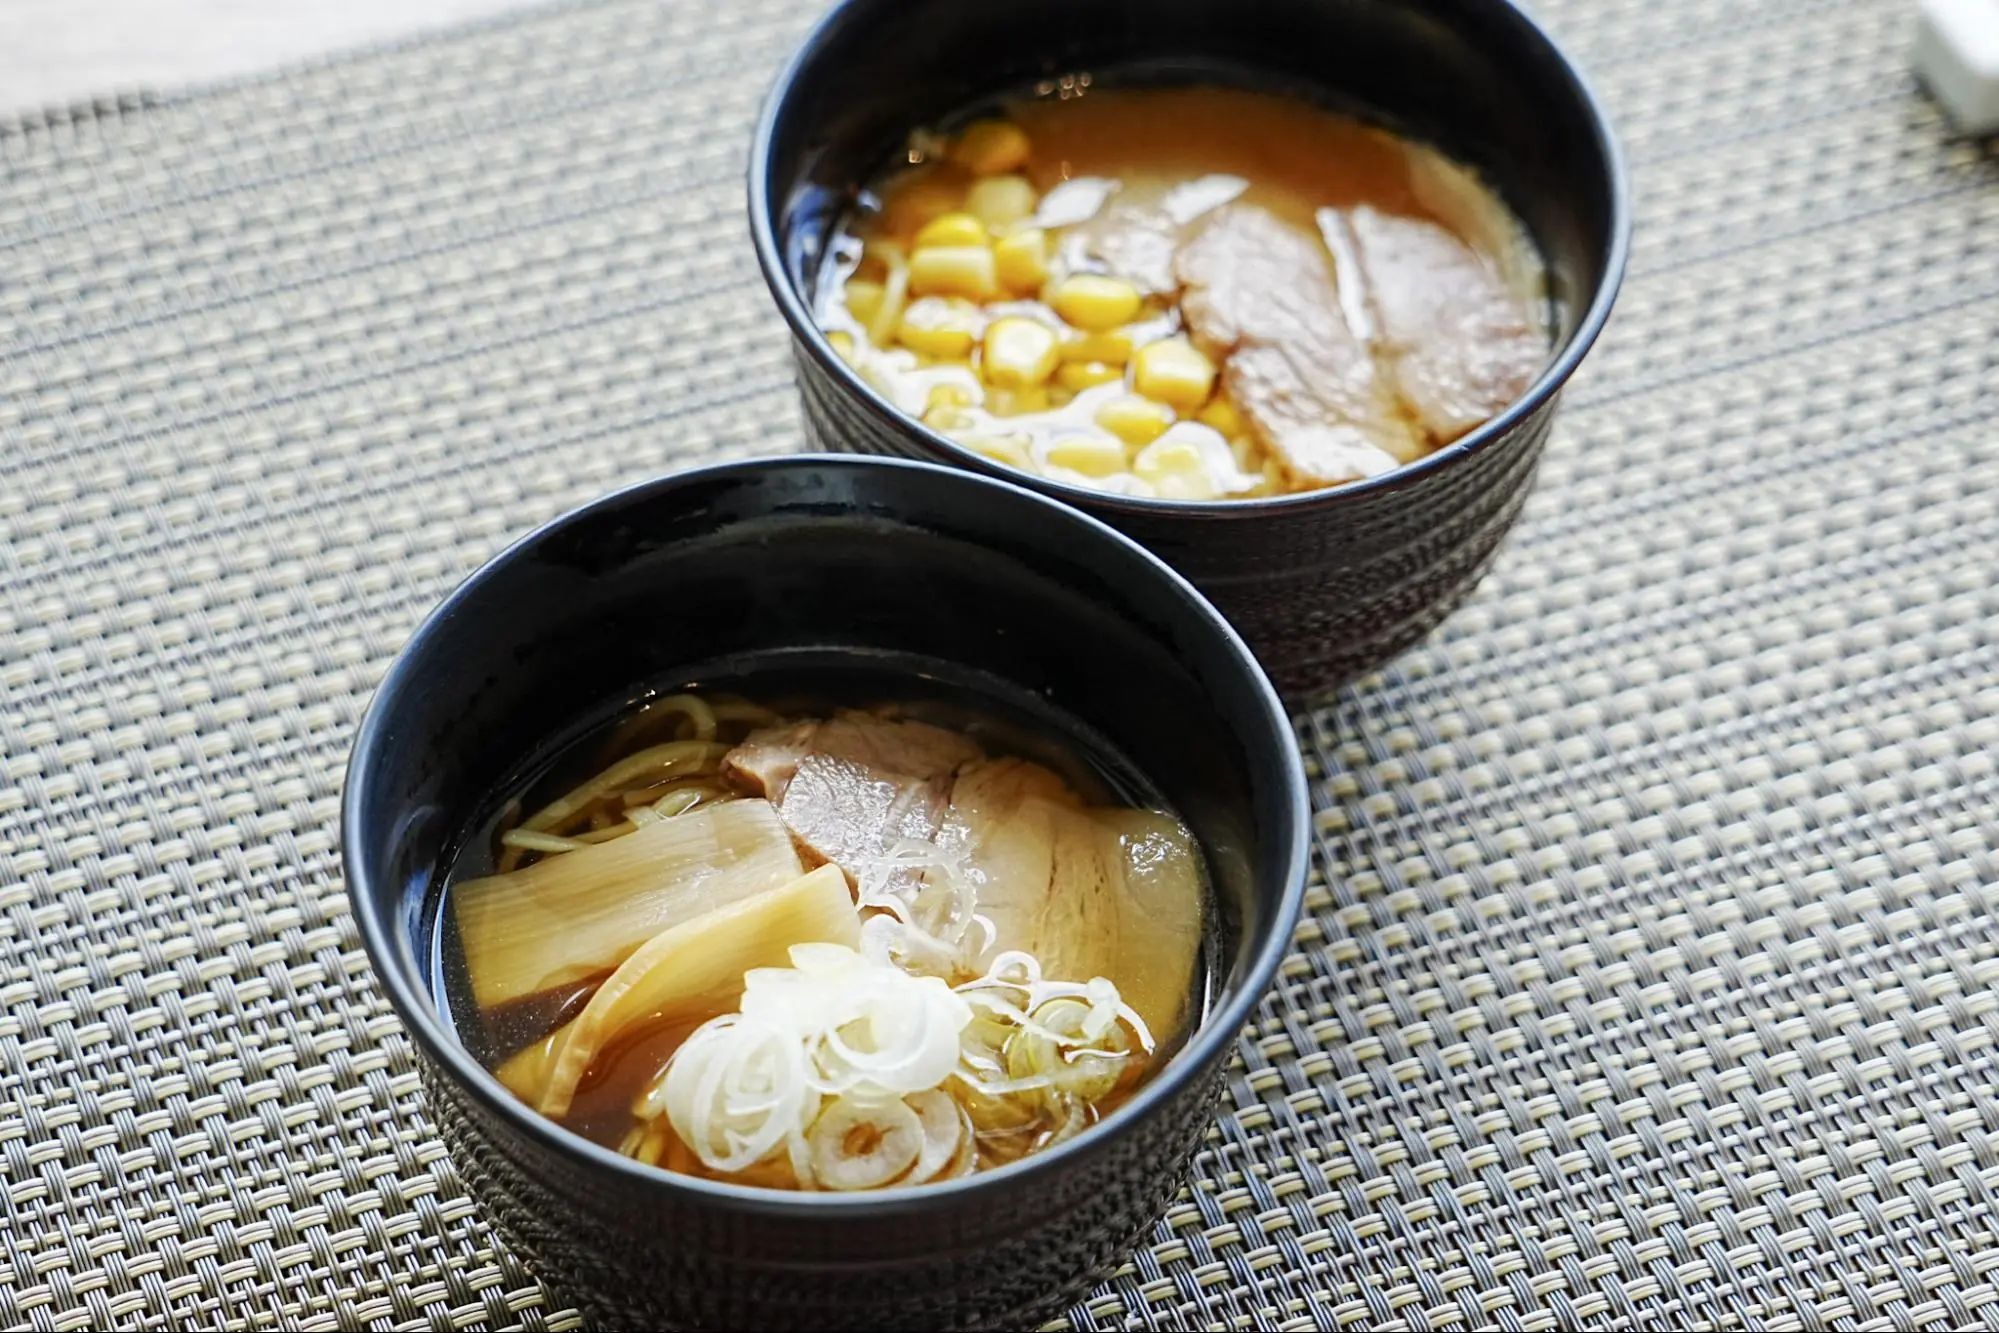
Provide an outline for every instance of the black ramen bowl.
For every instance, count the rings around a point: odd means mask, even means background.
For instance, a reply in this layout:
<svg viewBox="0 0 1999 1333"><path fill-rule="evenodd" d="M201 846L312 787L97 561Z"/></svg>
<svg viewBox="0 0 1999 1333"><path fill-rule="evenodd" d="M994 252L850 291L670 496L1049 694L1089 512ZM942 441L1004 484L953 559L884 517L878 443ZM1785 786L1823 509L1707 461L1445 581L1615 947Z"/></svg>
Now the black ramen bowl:
<svg viewBox="0 0 1999 1333"><path fill-rule="evenodd" d="M431 1110L463 1180L535 1271L604 1327L1018 1327L1074 1300L1162 1213L1210 1124L1233 1043L1288 947L1306 873L1308 806L1295 737L1274 693L1243 643L1213 608L1164 564L1102 524L1016 487L933 466L846 457L799 457L718 466L643 484L574 511L514 545L471 577L421 624L381 685L356 739L343 802L343 852L353 909L379 979L415 1041ZM575 1136L521 1104L459 1044L440 991L439 934L443 871L508 772L556 735L655 684L728 660L866 661L887 655L951 662L998 678L1091 728L1156 784L1204 845L1216 902L1213 999L1204 1022L1130 1102L1092 1131L1016 1164L942 1184L851 1195L788 1193L710 1182L643 1165Z"/></svg>
<svg viewBox="0 0 1999 1333"><path fill-rule="evenodd" d="M792 330L808 435L819 448L919 457L1009 479L1077 506L1139 540L1189 577L1237 625L1285 696L1299 703L1388 660L1435 627L1477 585L1527 496L1560 392L1605 323L1624 267L1629 228L1624 167L1603 113L1574 66L1510 0L1014 0L1006 5L845 0L819 25L778 79L758 126L749 172L751 226L763 271ZM1254 500L1187 502L1117 496L1012 471L898 412L842 361L813 323L811 298L828 238L857 195L902 149L908 133L1046 80L1080 72L1111 82L1227 83L1300 94L1433 144L1479 170L1527 225L1544 257L1559 311L1552 355L1543 373L1511 407L1440 452L1374 479L1318 492Z"/></svg>

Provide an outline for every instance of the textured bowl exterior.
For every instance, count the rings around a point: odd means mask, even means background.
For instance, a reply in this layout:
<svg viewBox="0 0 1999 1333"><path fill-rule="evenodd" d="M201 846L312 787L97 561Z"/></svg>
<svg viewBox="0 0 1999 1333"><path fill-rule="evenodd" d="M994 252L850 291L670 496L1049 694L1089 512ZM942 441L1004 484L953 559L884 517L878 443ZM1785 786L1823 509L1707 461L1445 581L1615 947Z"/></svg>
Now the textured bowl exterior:
<svg viewBox="0 0 1999 1333"><path fill-rule="evenodd" d="M1320 505L1242 506L1229 513L1190 514L1159 506L1077 500L1078 507L1126 533L1178 568L1231 620L1287 700L1301 704L1394 658L1428 633L1469 596L1491 565L1530 491L1558 398L1553 397L1449 466L1409 474L1400 485L1335 496ZM807 439L819 449L912 458L973 468L965 453L943 449L928 432L855 393L794 339ZM991 466L990 474L1033 483L1004 467Z"/></svg>
<svg viewBox="0 0 1999 1333"><path fill-rule="evenodd" d="M427 1059L422 1067L428 1104L459 1173L513 1248L583 1310L590 1328L891 1329L1034 1328L1076 1301L1131 1248L1179 1192L1189 1163L1211 1124L1225 1065L1214 1061L1169 1104L1123 1133L1101 1135L1102 1149L1084 1165L1027 1188L995 1188L955 1208L894 1215L859 1213L830 1228L825 1220L723 1213L697 1199L555 1159L477 1103Z"/></svg>

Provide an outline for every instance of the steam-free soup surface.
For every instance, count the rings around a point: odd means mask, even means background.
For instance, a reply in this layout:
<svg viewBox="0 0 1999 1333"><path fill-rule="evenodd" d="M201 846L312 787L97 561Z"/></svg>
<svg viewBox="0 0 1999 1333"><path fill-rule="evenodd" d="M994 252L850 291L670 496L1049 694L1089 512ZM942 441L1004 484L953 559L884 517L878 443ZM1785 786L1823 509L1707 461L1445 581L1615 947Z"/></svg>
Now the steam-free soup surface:
<svg viewBox="0 0 1999 1333"><path fill-rule="evenodd" d="M1166 809L1130 800L1052 738L933 701L852 707L755 704L740 696L685 692L654 701L515 800L494 834L490 872L455 879L448 896L483 1054L515 1095L576 1132L647 1162L703 1176L777 1188L866 1189L951 1178L1016 1159L1086 1130L1129 1095L1196 1018L1205 895L1200 854L1186 828Z"/></svg>
<svg viewBox="0 0 1999 1333"><path fill-rule="evenodd" d="M819 302L820 322L856 369L903 410L990 458L1052 478L1114 492L1179 499L1245 498L1314 489L1383 473L1454 441L1511 403L1540 371L1549 350L1541 264L1518 222L1473 174L1429 147L1288 97L1219 87L1098 89L1080 80L1048 95L1020 100L952 135L919 134L838 240Z"/></svg>

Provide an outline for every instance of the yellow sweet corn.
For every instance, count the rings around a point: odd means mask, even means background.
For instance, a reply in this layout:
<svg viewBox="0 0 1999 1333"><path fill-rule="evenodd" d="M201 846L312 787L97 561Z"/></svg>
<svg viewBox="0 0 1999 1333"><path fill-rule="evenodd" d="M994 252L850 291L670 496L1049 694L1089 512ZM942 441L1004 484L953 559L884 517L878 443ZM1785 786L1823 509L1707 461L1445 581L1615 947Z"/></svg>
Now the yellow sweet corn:
<svg viewBox="0 0 1999 1333"><path fill-rule="evenodd" d="M1086 362L1069 361L1061 365L1056 373L1057 382L1072 392L1123 379L1123 368L1102 362Z"/></svg>
<svg viewBox="0 0 1999 1333"><path fill-rule="evenodd" d="M844 331L836 330L826 334L828 343L842 360L852 364L854 360L854 347L852 337Z"/></svg>
<svg viewBox="0 0 1999 1333"><path fill-rule="evenodd" d="M928 364L962 362L969 357L978 337L975 326L968 326L955 322L927 325L906 315L896 334L900 344L919 355Z"/></svg>
<svg viewBox="0 0 1999 1333"><path fill-rule="evenodd" d="M1139 313L1143 297L1134 285L1121 279L1094 274L1075 274L1060 281L1050 294L1050 304L1066 322L1086 331L1099 332L1114 329L1128 322Z"/></svg>
<svg viewBox="0 0 1999 1333"><path fill-rule="evenodd" d="M1161 439L1140 451L1132 462L1132 472L1151 483L1162 498L1195 500L1214 498L1216 493L1212 480L1199 449L1185 439Z"/></svg>
<svg viewBox="0 0 1999 1333"><path fill-rule="evenodd" d="M1048 448L1046 458L1051 465L1062 467L1093 477L1104 477L1124 470L1126 466L1125 448L1116 441L1097 436L1077 434L1063 437Z"/></svg>
<svg viewBox="0 0 1999 1333"><path fill-rule="evenodd" d="M1079 334L1065 339L1061 351L1064 361L1098 362L1118 366L1124 365L1130 358L1133 348L1133 340L1128 330L1115 329L1107 331Z"/></svg>
<svg viewBox="0 0 1999 1333"><path fill-rule="evenodd" d="M997 275L1001 283L1015 292L1026 293L1038 291L1048 278L1048 269L1045 232L1039 228L1020 228L1000 238L994 246Z"/></svg>
<svg viewBox="0 0 1999 1333"><path fill-rule="evenodd" d="M1015 436L968 432L952 434L952 438L962 445L986 457L1013 467L1032 470L1032 461L1023 439Z"/></svg>
<svg viewBox="0 0 1999 1333"><path fill-rule="evenodd" d="M1002 120L987 120L974 123L963 132L949 154L951 159L977 175L985 176L1014 171L1026 163L1030 155L1031 145L1024 131L1012 123Z"/></svg>
<svg viewBox="0 0 1999 1333"><path fill-rule="evenodd" d="M1214 429L1226 438L1233 440L1244 434L1245 424L1237 408L1226 397L1217 397L1211 401L1196 415L1196 419Z"/></svg>
<svg viewBox="0 0 1999 1333"><path fill-rule="evenodd" d="M940 383L932 386L927 395L926 410L933 410L941 408L965 408L973 405L973 393L962 384Z"/></svg>
<svg viewBox="0 0 1999 1333"><path fill-rule="evenodd" d="M924 424L934 429L948 433L969 429L974 423L973 418L959 407L947 405L938 405L934 403L924 413L921 419Z"/></svg>
<svg viewBox="0 0 1999 1333"><path fill-rule="evenodd" d="M1165 432L1175 419L1173 411L1160 403L1131 395L1124 395L1111 399L1098 407L1094 417L1096 424L1128 445L1139 446L1148 444Z"/></svg>
<svg viewBox="0 0 1999 1333"><path fill-rule="evenodd" d="M995 175L979 180L970 187L965 198L965 209L994 232L1000 232L1031 216L1038 205L1038 194L1027 178L1017 175Z"/></svg>
<svg viewBox="0 0 1999 1333"><path fill-rule="evenodd" d="M1134 357L1134 386L1139 393L1182 411L1191 412L1202 406L1210 394L1216 374L1215 365L1183 338L1173 338L1150 343L1137 350Z"/></svg>
<svg viewBox="0 0 1999 1333"><path fill-rule="evenodd" d="M1011 416L1047 411L1050 402L1048 390L1043 385L1012 389L994 386L987 395L986 408L995 416Z"/></svg>
<svg viewBox="0 0 1999 1333"><path fill-rule="evenodd" d="M930 246L916 249L909 259L910 291L919 296L938 294L963 296L982 301L991 299L999 293L993 250L984 245L970 246Z"/></svg>
<svg viewBox="0 0 1999 1333"><path fill-rule="evenodd" d="M963 299L928 297L911 303L904 313L896 337L906 347L920 355L943 360L959 360L969 356L983 326L983 315L977 306Z"/></svg>
<svg viewBox="0 0 1999 1333"><path fill-rule="evenodd" d="M1158 498L1199 501L1216 499L1218 494L1205 474L1180 471L1174 471L1151 482Z"/></svg>
<svg viewBox="0 0 1999 1333"><path fill-rule="evenodd" d="M917 232L916 243L917 247L938 246L986 246L989 242L985 226L978 218L967 212L955 211L940 215L927 223Z"/></svg>
<svg viewBox="0 0 1999 1333"><path fill-rule="evenodd" d="M981 369L987 382L999 388L1019 389L1046 383L1059 362L1059 344L1055 330L1036 320L1014 315L993 320L985 329Z"/></svg>
<svg viewBox="0 0 1999 1333"><path fill-rule="evenodd" d="M871 324L880 310L884 296L884 287L882 283L857 278L849 280L845 287L845 299L848 311L857 322L864 326Z"/></svg>

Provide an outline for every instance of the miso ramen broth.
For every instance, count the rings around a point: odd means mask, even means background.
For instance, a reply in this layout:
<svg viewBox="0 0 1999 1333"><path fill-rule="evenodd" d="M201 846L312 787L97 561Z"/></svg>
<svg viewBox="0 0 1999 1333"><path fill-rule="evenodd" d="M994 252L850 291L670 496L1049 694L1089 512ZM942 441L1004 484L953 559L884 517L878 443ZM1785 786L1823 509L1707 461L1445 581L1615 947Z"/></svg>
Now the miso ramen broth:
<svg viewBox="0 0 1999 1333"><path fill-rule="evenodd" d="M1543 267L1521 224L1474 174L1428 146L1285 96L1220 87L1100 88L1083 76L1014 101L952 133L918 132L835 237L817 298L817 322L856 371L899 409L992 460L1075 485L1137 496L1199 500L1258 497L1317 489L1384 473L1446 446L1512 403L1546 364L1551 340Z"/></svg>
<svg viewBox="0 0 1999 1333"><path fill-rule="evenodd" d="M466 1045L525 1103L577 1133L642 1161L710 1178L778 1188L860 1190L949 1179L1018 1159L1086 1130L1130 1095L1200 1020L1205 999L1208 896L1203 858L1189 831L1132 769L1088 733L1016 701L945 699L906 680L834 674L811 696L761 677L659 695L545 763L459 856L446 889L445 987Z"/></svg>

